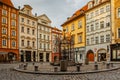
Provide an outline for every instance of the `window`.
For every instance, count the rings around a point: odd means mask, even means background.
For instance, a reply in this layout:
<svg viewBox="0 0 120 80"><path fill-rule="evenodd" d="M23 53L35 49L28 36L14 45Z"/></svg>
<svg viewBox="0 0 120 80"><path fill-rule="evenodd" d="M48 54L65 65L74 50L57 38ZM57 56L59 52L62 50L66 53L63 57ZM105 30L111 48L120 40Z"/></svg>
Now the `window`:
<svg viewBox="0 0 120 80"><path fill-rule="evenodd" d="M106 42L110 42L110 34L107 34L106 37Z"/></svg>
<svg viewBox="0 0 120 80"><path fill-rule="evenodd" d="M15 41L12 41L12 47L15 47Z"/></svg>
<svg viewBox="0 0 120 80"><path fill-rule="evenodd" d="M32 44L34 48L35 46L35 42L33 40Z"/></svg>
<svg viewBox="0 0 120 80"><path fill-rule="evenodd" d="M39 45L39 49L41 49L42 48L42 44L40 43Z"/></svg>
<svg viewBox="0 0 120 80"><path fill-rule="evenodd" d="M12 20L12 26L16 26L16 21L14 20Z"/></svg>
<svg viewBox="0 0 120 80"><path fill-rule="evenodd" d="M94 16L94 12L91 12L91 18L95 17Z"/></svg>
<svg viewBox="0 0 120 80"><path fill-rule="evenodd" d="M2 40L2 46L6 46L6 40Z"/></svg>
<svg viewBox="0 0 120 80"><path fill-rule="evenodd" d="M33 31L32 29L32 35L36 34L35 33L34 29Z"/></svg>
<svg viewBox="0 0 120 80"><path fill-rule="evenodd" d="M91 40L91 44L94 44L94 38L92 36Z"/></svg>
<svg viewBox="0 0 120 80"><path fill-rule="evenodd" d="M82 28L82 21L78 21L78 28Z"/></svg>
<svg viewBox="0 0 120 80"><path fill-rule="evenodd" d="M89 18L89 14L87 14L86 17L87 21Z"/></svg>
<svg viewBox="0 0 120 80"><path fill-rule="evenodd" d="M7 34L7 29L3 28L2 30L2 34Z"/></svg>
<svg viewBox="0 0 120 80"><path fill-rule="evenodd" d="M95 37L95 43L98 44L99 42L99 41L98 37Z"/></svg>
<svg viewBox="0 0 120 80"><path fill-rule="evenodd" d="M30 20L27 20L27 24L31 23L30 22Z"/></svg>
<svg viewBox="0 0 120 80"><path fill-rule="evenodd" d="M12 36L16 36L16 35L15 31L12 31Z"/></svg>
<svg viewBox="0 0 120 80"><path fill-rule="evenodd" d="M35 24L34 20L32 23L32 26L36 25Z"/></svg>
<svg viewBox="0 0 120 80"><path fill-rule="evenodd" d="M48 35L47 40L49 40L49 36Z"/></svg>
<svg viewBox="0 0 120 80"><path fill-rule="evenodd" d="M71 27L72 31L74 31L74 24L72 24Z"/></svg>
<svg viewBox="0 0 120 80"><path fill-rule="evenodd" d="M89 39L87 39L87 45L89 45Z"/></svg>
<svg viewBox="0 0 120 80"><path fill-rule="evenodd" d="M44 42L44 49L46 49L46 44Z"/></svg>
<svg viewBox="0 0 120 80"><path fill-rule="evenodd" d="M110 5L107 5L106 8L106 12L110 11Z"/></svg>
<svg viewBox="0 0 120 80"><path fill-rule="evenodd" d="M29 48L30 44L30 41L27 41L27 45Z"/></svg>
<svg viewBox="0 0 120 80"><path fill-rule="evenodd" d="M21 18L21 22L24 22L24 18Z"/></svg>
<svg viewBox="0 0 120 80"><path fill-rule="evenodd" d="M97 5L98 4L98 0L95 0L95 4Z"/></svg>
<svg viewBox="0 0 120 80"><path fill-rule="evenodd" d="M101 8L100 11L101 14L104 13L104 8Z"/></svg>
<svg viewBox="0 0 120 80"><path fill-rule="evenodd" d="M97 21L95 24L96 30L100 29L99 28L99 23Z"/></svg>
<svg viewBox="0 0 120 80"><path fill-rule="evenodd" d="M118 30L118 38L120 38L120 27Z"/></svg>
<svg viewBox="0 0 120 80"><path fill-rule="evenodd" d="M7 16L7 11L3 9L2 11L2 15Z"/></svg>
<svg viewBox="0 0 120 80"><path fill-rule="evenodd" d="M12 13L12 18L15 19L16 19L16 14Z"/></svg>
<svg viewBox="0 0 120 80"><path fill-rule="evenodd" d="M87 32L89 32L89 26L87 26Z"/></svg>
<svg viewBox="0 0 120 80"><path fill-rule="evenodd" d="M27 34L29 34L30 33L30 29L28 27L27 29Z"/></svg>
<svg viewBox="0 0 120 80"><path fill-rule="evenodd" d="M48 44L47 43L47 48L50 49L50 45Z"/></svg>
<svg viewBox="0 0 120 80"><path fill-rule="evenodd" d="M21 32L24 32L24 27L21 27Z"/></svg>
<svg viewBox="0 0 120 80"><path fill-rule="evenodd" d="M2 17L2 22L3 24L7 24L7 18Z"/></svg>
<svg viewBox="0 0 120 80"><path fill-rule="evenodd" d="M104 43L104 36L100 36L101 40L101 43Z"/></svg>
<svg viewBox="0 0 120 80"><path fill-rule="evenodd" d="M91 27L91 31L94 31L94 27L92 23Z"/></svg>
<svg viewBox="0 0 120 80"><path fill-rule="evenodd" d="M81 43L82 41L82 34L79 34L78 37L78 43Z"/></svg>
<svg viewBox="0 0 120 80"><path fill-rule="evenodd" d="M42 38L42 34L40 34L39 36L40 40Z"/></svg>
<svg viewBox="0 0 120 80"><path fill-rule="evenodd" d="M27 14L30 15L30 10L27 10Z"/></svg>
<svg viewBox="0 0 120 80"><path fill-rule="evenodd" d="M101 29L104 28L104 21L101 21L100 23L100 27Z"/></svg>
<svg viewBox="0 0 120 80"><path fill-rule="evenodd" d="M46 39L46 35L44 35L44 41Z"/></svg>
<svg viewBox="0 0 120 80"><path fill-rule="evenodd" d="M96 16L99 15L99 10L96 10L95 13Z"/></svg>
<svg viewBox="0 0 120 80"><path fill-rule="evenodd" d="M120 8L118 8L118 18L120 18Z"/></svg>
<svg viewBox="0 0 120 80"><path fill-rule="evenodd" d="M68 25L66 28L66 32L68 32Z"/></svg>
<svg viewBox="0 0 120 80"><path fill-rule="evenodd" d="M21 46L24 46L24 40L21 41Z"/></svg>

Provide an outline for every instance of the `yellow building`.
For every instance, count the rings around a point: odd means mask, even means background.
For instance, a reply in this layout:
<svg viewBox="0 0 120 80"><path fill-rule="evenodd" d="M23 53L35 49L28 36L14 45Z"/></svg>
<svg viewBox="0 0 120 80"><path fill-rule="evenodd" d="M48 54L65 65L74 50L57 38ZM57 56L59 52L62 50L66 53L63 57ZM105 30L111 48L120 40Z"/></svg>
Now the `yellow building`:
<svg viewBox="0 0 120 80"><path fill-rule="evenodd" d="M111 19L112 23L111 21L112 25L112 38L111 51L111 56L110 54L111 58L111 61L120 61L120 0L111 0L111 10L112 8L111 12L112 20Z"/></svg>
<svg viewBox="0 0 120 80"><path fill-rule="evenodd" d="M71 52L71 55L74 57L70 57L75 60L76 63L83 62L84 60L84 58L85 54L84 56L85 52L85 42L86 44L85 40L86 42L85 37L85 11L87 10L87 6L84 6L84 7L75 12L71 17L67 19L67 21L62 24L62 28L66 30L66 36L70 35L71 37L71 39L73 42L74 43L72 49L74 52Z"/></svg>

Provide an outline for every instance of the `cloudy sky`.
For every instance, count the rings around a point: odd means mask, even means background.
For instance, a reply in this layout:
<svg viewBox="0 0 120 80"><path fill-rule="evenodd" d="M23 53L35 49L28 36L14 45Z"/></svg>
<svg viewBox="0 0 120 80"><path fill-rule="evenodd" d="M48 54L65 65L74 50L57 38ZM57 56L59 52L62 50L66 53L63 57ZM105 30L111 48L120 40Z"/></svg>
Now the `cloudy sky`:
<svg viewBox="0 0 120 80"><path fill-rule="evenodd" d="M18 8L18 6L21 6L22 9L23 5L27 4L31 5L31 6L33 9L33 14L37 13L37 15L45 14L49 17L52 22L52 26L55 26L61 29L61 26L60 26L65 20L66 22L67 17L73 16L72 15L75 11L79 9L83 6L89 1L91 0L12 0L13 3L16 8Z"/></svg>

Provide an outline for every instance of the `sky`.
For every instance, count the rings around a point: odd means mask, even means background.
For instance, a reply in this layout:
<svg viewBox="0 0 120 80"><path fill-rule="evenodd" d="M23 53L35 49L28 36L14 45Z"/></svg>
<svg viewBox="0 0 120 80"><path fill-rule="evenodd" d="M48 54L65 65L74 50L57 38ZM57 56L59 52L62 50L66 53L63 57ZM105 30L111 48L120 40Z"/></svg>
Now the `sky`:
<svg viewBox="0 0 120 80"><path fill-rule="evenodd" d="M23 5L27 4L31 6L33 8L32 12L33 14L37 13L38 16L44 14L46 14L48 18L52 21L52 26L54 27L58 27L56 28L63 29L61 28L61 24L63 24L67 19L67 17L71 17L75 11L76 11L81 8L89 2L91 0L11 0L16 8L18 8L19 5L22 9L23 7Z"/></svg>

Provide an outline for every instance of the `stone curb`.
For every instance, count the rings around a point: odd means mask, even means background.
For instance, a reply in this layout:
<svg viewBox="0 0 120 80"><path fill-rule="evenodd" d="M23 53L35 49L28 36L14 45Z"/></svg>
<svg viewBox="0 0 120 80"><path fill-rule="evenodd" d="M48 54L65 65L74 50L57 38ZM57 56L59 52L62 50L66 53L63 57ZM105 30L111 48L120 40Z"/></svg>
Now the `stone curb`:
<svg viewBox="0 0 120 80"><path fill-rule="evenodd" d="M24 70L17 68L19 67L15 67L14 70L25 73L36 74L50 75L68 75L77 74L75 75L80 74L85 74L94 73L105 72L115 70L120 69L120 67L117 67L109 69L96 70L92 71L80 72L59 72L61 71L55 72L47 72L33 71Z"/></svg>

